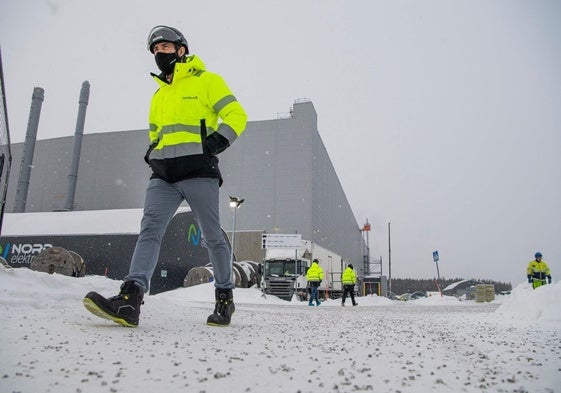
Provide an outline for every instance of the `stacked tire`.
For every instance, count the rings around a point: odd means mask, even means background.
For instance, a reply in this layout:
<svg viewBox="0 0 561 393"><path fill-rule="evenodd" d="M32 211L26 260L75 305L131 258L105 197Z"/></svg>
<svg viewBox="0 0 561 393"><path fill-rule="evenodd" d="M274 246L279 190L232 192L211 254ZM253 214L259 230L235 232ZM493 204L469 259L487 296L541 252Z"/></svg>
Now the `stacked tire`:
<svg viewBox="0 0 561 393"><path fill-rule="evenodd" d="M242 261L233 263L233 271L235 286L241 288L249 288L259 283L261 279L258 266L259 264L253 261ZM208 264L206 265L190 269L185 278L183 286L188 287L205 283L212 282L214 279L212 266Z"/></svg>
<svg viewBox="0 0 561 393"><path fill-rule="evenodd" d="M33 258L30 264L30 269L35 271L44 272L50 274L55 273L73 277L84 277L86 272L86 265L82 257L78 254L72 251L69 251L61 247L54 246L45 249Z"/></svg>

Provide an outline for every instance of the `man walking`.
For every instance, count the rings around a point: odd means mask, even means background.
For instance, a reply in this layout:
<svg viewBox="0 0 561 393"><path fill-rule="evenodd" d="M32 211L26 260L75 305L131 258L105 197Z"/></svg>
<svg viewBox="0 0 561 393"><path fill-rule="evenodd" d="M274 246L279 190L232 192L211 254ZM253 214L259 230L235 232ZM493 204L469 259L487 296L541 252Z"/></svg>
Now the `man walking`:
<svg viewBox="0 0 561 393"><path fill-rule="evenodd" d="M314 259L311 266L306 273L306 277L308 281L309 285L311 289L311 293L309 301L309 306L313 306L314 299L318 307L321 303L318 297L318 289L324 277L323 269L319 265L319 259Z"/></svg>
<svg viewBox="0 0 561 393"><path fill-rule="evenodd" d="M342 274L342 282L344 290L342 298L342 306L345 306L345 302L348 294L350 294L352 305L355 306L357 305L354 295L354 289L356 282L356 275L352 264L348 264L347 268L345 270Z"/></svg>
<svg viewBox="0 0 561 393"><path fill-rule="evenodd" d="M144 210L140 231L130 265L129 272L116 296L106 298L95 292L89 292L84 299L84 305L93 314L113 321L124 326L135 327L139 322L140 307L145 293L149 291L150 281L157 263L162 239L168 224L183 200L188 203L201 229L213 269L215 286L215 310L207 319L207 324L221 326L229 325L235 308L233 301L232 265L230 259L230 249L222 234L219 215L219 187L222 181L216 156L230 146L246 128L247 115L220 75L208 71L200 58L189 54L188 42L179 30L166 26L156 26L148 34L147 48L154 56L155 62L162 73L152 75L159 88L153 95L149 115L149 148L144 158L153 171L146 192Z"/></svg>

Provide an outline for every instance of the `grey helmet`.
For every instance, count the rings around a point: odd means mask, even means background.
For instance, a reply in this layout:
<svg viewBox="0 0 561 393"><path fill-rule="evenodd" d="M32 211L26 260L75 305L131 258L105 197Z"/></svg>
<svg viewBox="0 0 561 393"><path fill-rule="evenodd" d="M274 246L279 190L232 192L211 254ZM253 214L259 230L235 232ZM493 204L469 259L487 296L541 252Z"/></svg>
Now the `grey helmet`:
<svg viewBox="0 0 561 393"><path fill-rule="evenodd" d="M162 25L158 25L151 29L147 41L147 49L153 54L153 46L158 43L164 41L168 41L180 46L184 46L186 50L186 54L189 54L188 45L187 41L183 35L180 31L172 27Z"/></svg>

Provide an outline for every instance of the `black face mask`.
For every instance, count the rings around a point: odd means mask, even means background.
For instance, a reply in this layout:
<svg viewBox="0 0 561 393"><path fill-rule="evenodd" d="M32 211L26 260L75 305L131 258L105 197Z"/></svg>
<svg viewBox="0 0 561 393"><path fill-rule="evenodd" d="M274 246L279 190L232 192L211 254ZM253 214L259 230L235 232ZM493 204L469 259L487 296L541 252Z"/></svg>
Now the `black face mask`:
<svg viewBox="0 0 561 393"><path fill-rule="evenodd" d="M181 60L177 53L177 52L170 53L166 53L158 52L155 56L155 60L158 67L161 71L167 75L169 75L173 73L176 62L180 62Z"/></svg>

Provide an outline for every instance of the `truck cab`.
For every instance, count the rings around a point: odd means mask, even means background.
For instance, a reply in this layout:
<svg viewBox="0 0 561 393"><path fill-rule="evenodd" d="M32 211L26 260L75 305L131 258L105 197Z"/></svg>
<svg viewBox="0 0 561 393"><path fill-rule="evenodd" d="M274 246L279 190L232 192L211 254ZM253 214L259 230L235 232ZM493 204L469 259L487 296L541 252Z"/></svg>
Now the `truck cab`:
<svg viewBox="0 0 561 393"><path fill-rule="evenodd" d="M307 281L305 276L311 262L306 259L286 258L278 257L276 258L268 258L263 261L264 268L263 275L263 288L265 293L274 295L282 299L290 301L295 293L299 300L306 299Z"/></svg>

